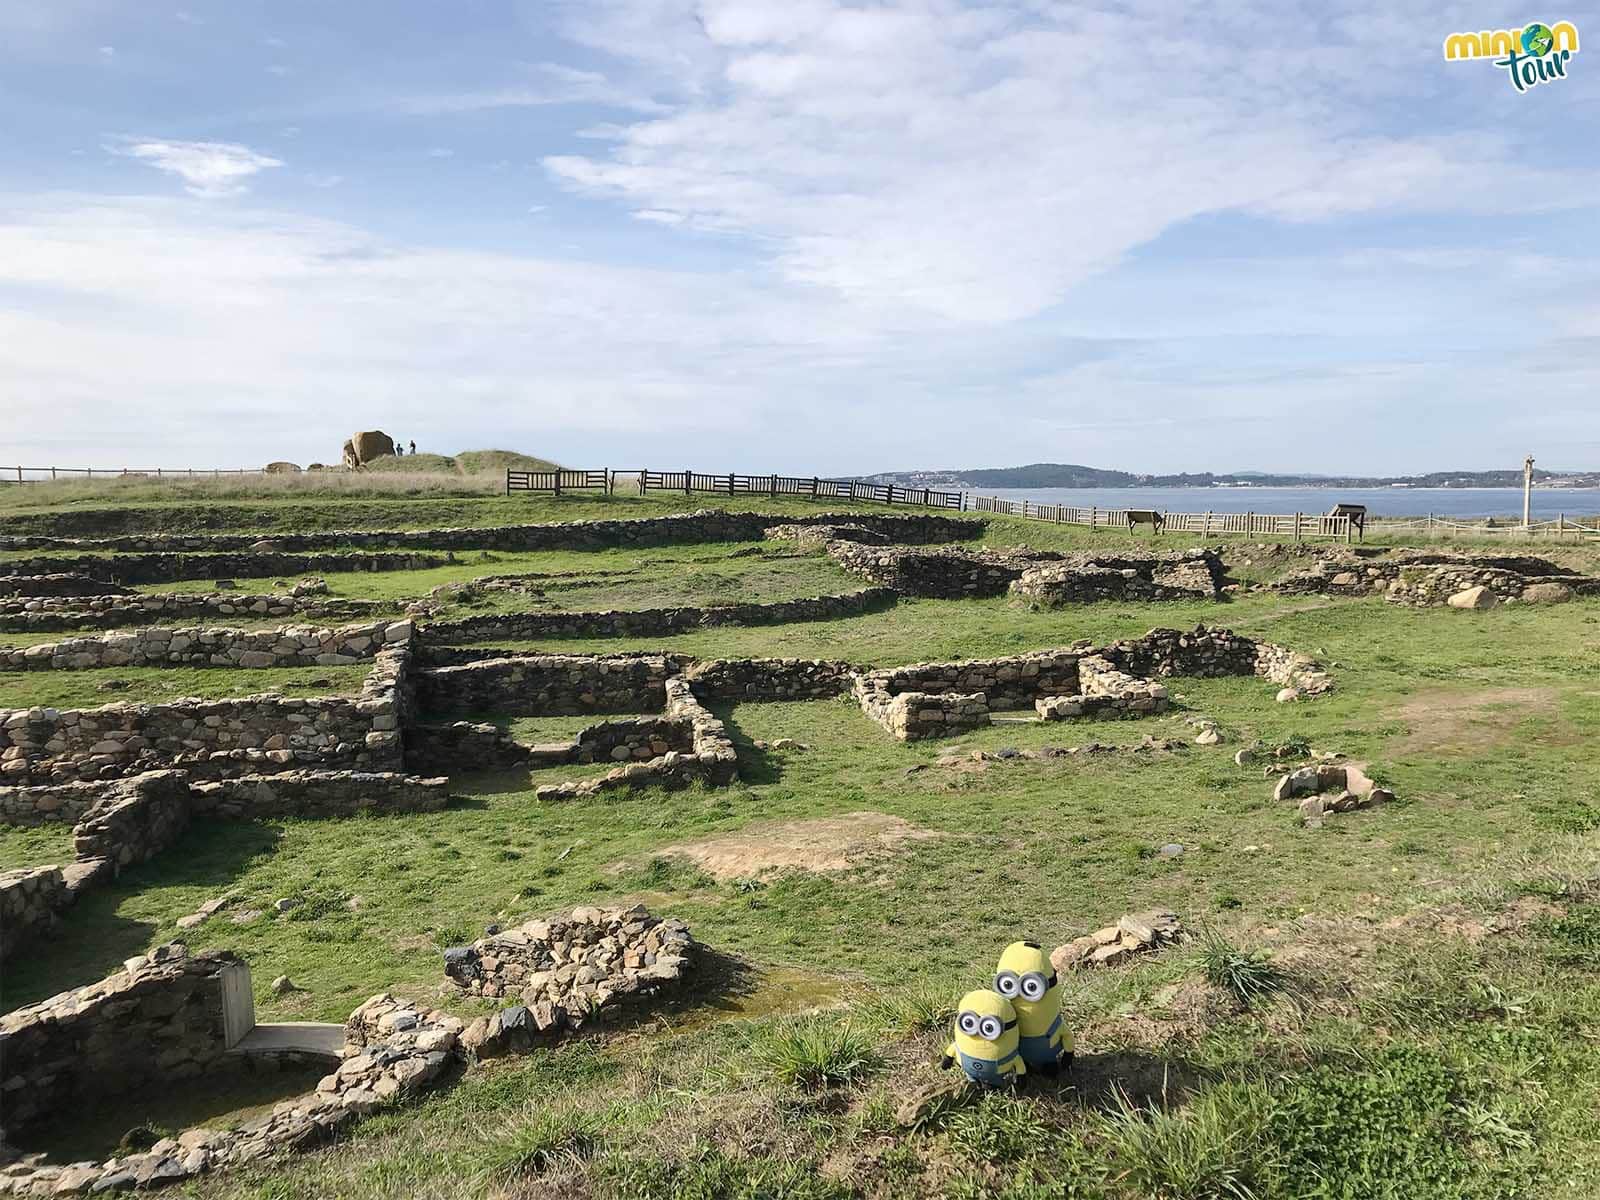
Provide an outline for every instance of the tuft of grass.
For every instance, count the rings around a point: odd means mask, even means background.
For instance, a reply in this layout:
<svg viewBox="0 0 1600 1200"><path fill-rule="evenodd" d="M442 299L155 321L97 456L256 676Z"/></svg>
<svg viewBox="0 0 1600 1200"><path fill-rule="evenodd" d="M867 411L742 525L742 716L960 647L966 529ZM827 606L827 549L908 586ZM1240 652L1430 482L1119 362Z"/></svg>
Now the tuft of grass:
<svg viewBox="0 0 1600 1200"><path fill-rule="evenodd" d="M879 1070L884 1060L869 1034L849 1021L840 1021L822 1016L809 1016L774 1025L758 1027L750 1055L772 1078L785 1085L808 1091L851 1085Z"/></svg>
<svg viewBox="0 0 1600 1200"><path fill-rule="evenodd" d="M1241 1004L1248 1008L1267 1002L1285 989L1287 982L1282 973L1270 963L1270 952L1264 950L1246 951L1236 946L1216 930L1208 930L1201 935L1195 961L1202 973L1209 982L1232 993Z"/></svg>
<svg viewBox="0 0 1600 1200"><path fill-rule="evenodd" d="M561 1161L582 1162L591 1158L603 1147L604 1137L600 1116L587 1112L547 1112L539 1112L527 1123L514 1126L484 1154L484 1175L505 1182L523 1181L540 1175Z"/></svg>
<svg viewBox="0 0 1600 1200"><path fill-rule="evenodd" d="M1113 1155L1115 1171L1129 1194L1171 1200L1251 1200L1266 1195L1277 1166L1276 1152L1268 1135L1271 1100L1264 1086L1249 1084L1223 1084L1211 1090L1183 1109L1140 1108L1118 1091L1114 1110L1100 1118L1100 1131Z"/></svg>
<svg viewBox="0 0 1600 1200"><path fill-rule="evenodd" d="M954 993L950 989L931 982L923 982L904 989L886 993L873 993L860 1002L859 1008L865 1018L874 1025L896 1034L910 1035L948 1029L955 1018L956 1004Z"/></svg>

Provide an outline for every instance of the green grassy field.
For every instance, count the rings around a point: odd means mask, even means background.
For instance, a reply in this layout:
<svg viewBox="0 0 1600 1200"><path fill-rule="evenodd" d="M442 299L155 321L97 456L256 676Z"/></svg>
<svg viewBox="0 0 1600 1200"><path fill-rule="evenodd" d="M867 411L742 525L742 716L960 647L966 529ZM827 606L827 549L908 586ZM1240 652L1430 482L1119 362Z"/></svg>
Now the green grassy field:
<svg viewBox="0 0 1600 1200"><path fill-rule="evenodd" d="M180 845L82 901L49 943L6 964L6 1008L88 981L177 932L176 919L224 892L234 901L186 940L239 951L252 965L260 1020L341 1020L366 996L389 989L472 1016L482 1008L441 988L440 951L498 924L580 903L644 902L685 919L713 956L698 993L640 1026L474 1069L454 1088L364 1122L336 1146L189 1184L181 1194L224 1197L890 1197L1327 1198L1592 1197L1600 1183L1600 662L1600 601L1465 612L1255 593L1230 603L1104 604L1037 614L1003 600L915 601L846 620L635 639L559 641L559 650L669 648L706 656L803 655L881 664L1010 653L1206 621L1317 654L1338 683L1329 697L1281 705L1261 679L1174 680L1175 710L1152 720L997 725L944 743L896 744L846 700L722 707L740 753L740 780L730 789L627 793L541 806L531 790L579 768L458 777L446 811L348 821L196 822ZM1080 1064L1066 1081L1031 1081L1019 1095L944 1101L907 1123L901 1105L932 1082L954 997L984 982L1002 945L1029 936L1051 947L1132 910L1170 906L1199 937L1125 968L1069 975L1064 993ZM457 578L527 569L589 571L599 593L641 607L667 596L826 590L811 574L827 560L732 557L733 546L586 555L569 568L465 564ZM1304 828L1258 767L1236 767L1232 753L1255 740L1300 742L1365 760L1398 801ZM0 866L44 862L71 853L65 830L0 830ZM939 765L948 752L1090 743L1131 748L1093 756ZM798 828L851 860L844 869L764 868ZM1073 545L1120 535L1010 522L991 532L991 544ZM585 720L543 717L509 723L525 741L571 735ZM16 688L74 680L91 672L0 677L0 706ZM737 834L743 858L712 876L702 854ZM270 672L189 672L233 689ZM1220 723L1222 746L1192 744L1197 716ZM423 573L361 577L361 582L423 590ZM1247 1007L1227 987L1244 975L1269 989ZM1181 750L1132 750L1146 734L1181 742ZM281 973L300 989L275 997L266 984ZM875 836L854 832L859 813L875 814ZM1295 564L1262 556L1262 575ZM806 750L758 749L784 737ZM688 568L720 578L685 584Z"/></svg>

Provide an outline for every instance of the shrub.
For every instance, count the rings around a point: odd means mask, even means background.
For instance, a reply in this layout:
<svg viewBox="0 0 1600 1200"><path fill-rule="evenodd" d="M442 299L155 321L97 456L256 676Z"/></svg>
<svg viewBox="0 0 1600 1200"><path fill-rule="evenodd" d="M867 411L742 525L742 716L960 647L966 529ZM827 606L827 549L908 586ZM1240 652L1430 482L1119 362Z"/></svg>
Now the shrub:
<svg viewBox="0 0 1600 1200"><path fill-rule="evenodd" d="M635 1156L603 1162L598 1173L606 1186L599 1193L629 1200L844 1200L850 1194L844 1186L820 1175L813 1164L764 1158L737 1158L718 1148L697 1144L688 1155L678 1158Z"/></svg>
<svg viewBox="0 0 1600 1200"><path fill-rule="evenodd" d="M761 1029L751 1050L751 1057L779 1082L805 1090L849 1085L876 1071L882 1064L882 1057L868 1034L849 1023L822 1017L808 1017Z"/></svg>
<svg viewBox="0 0 1600 1200"><path fill-rule="evenodd" d="M1213 930L1202 933L1195 962L1209 982L1230 992L1247 1008L1268 1000L1285 989L1286 981L1282 974L1270 962L1270 953L1262 950L1247 952L1235 946L1219 933Z"/></svg>
<svg viewBox="0 0 1600 1200"><path fill-rule="evenodd" d="M1397 1045L1362 1067L1325 1064L1299 1077L1276 1101L1269 1128L1279 1154L1277 1188L1282 1195L1333 1200L1459 1198L1469 1163L1456 1136L1459 1118L1452 1106L1454 1080L1440 1059L1418 1048Z"/></svg>

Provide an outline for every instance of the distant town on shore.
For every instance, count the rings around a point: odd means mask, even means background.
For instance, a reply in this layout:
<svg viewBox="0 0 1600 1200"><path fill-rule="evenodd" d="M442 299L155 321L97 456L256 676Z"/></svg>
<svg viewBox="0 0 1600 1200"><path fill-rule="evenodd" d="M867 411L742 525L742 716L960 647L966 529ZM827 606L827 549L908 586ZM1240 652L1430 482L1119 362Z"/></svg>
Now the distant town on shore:
<svg viewBox="0 0 1600 1200"><path fill-rule="evenodd" d="M1321 474L1272 474L1259 472L1148 474L1056 463L1038 463L1008 468L891 471L865 477L872 482L921 487L932 486L971 488L1105 488L1194 487L1407 488L1481 488L1522 487L1522 469L1479 471L1444 471L1405 476L1340 476ZM1600 471L1554 471L1535 468L1533 475L1535 485L1542 488L1600 488Z"/></svg>

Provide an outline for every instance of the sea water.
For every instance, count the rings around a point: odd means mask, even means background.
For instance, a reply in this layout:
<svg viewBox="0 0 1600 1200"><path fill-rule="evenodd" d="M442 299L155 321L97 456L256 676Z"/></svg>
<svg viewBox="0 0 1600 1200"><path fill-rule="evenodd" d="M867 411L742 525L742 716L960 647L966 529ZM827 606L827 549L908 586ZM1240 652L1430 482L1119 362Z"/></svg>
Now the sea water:
<svg viewBox="0 0 1600 1200"><path fill-rule="evenodd" d="M1336 503L1363 504L1373 517L1420 517L1429 514L1456 519L1480 517L1522 517L1523 494L1521 488L1427 488L1163 487L1080 489L1056 488L972 489L969 495L987 495L1012 500L1107 509L1154 509L1177 512L1324 514ZM1554 520L1558 514L1587 519L1600 515L1600 489L1536 489L1532 491L1531 508L1533 520Z"/></svg>

